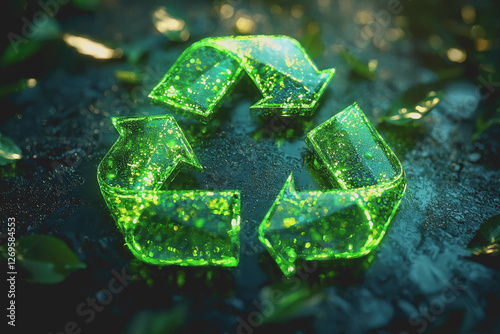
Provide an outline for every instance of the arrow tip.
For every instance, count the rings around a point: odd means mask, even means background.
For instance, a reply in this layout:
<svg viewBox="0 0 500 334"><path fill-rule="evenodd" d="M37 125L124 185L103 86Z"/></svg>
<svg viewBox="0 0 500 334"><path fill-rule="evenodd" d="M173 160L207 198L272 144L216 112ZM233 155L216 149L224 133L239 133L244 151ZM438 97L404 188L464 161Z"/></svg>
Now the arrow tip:
<svg viewBox="0 0 500 334"><path fill-rule="evenodd" d="M296 194L294 178L293 177L293 173L290 173L289 177L288 177L286 182L285 182L284 186L277 199L282 198L287 195L289 195Z"/></svg>
<svg viewBox="0 0 500 334"><path fill-rule="evenodd" d="M331 81L335 73L335 68L320 71L315 74L300 80L288 77L279 84L275 85L273 89L269 92L269 96L266 96L250 107L253 111L260 115L274 115L278 114L282 116L290 116L294 115L307 116L311 116L315 111L324 92Z"/></svg>
<svg viewBox="0 0 500 334"><path fill-rule="evenodd" d="M270 210L269 210L259 228L259 239L266 247L273 258L279 266L285 276L292 276L295 272L295 262L297 255L293 249L289 249L285 252L283 248L277 245L271 233L274 228L270 225L275 225L277 229L281 229L282 222L280 218L276 218L276 215L280 216L281 215L277 212L283 209L282 204L287 201L296 197L297 193L295 189L293 174L291 172L282 189L278 195Z"/></svg>
<svg viewBox="0 0 500 334"><path fill-rule="evenodd" d="M203 168L197 158L174 117L170 115L139 117L127 117L113 118L112 122L119 133L120 138L100 164L100 174L107 175L109 170L113 178L110 182L121 186L134 187L159 188L161 184L170 180L177 174L181 163L187 165L192 169L201 172Z"/></svg>

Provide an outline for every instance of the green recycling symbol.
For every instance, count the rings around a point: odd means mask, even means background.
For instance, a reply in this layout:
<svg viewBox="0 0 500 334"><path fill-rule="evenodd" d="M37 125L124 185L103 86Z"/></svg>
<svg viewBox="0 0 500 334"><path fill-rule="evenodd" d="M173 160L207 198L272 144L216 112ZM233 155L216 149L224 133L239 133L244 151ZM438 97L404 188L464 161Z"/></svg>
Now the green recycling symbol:
<svg viewBox="0 0 500 334"><path fill-rule="evenodd" d="M203 168L173 116L160 116L112 118L113 123L121 136L99 164L97 176L103 197L130 250L140 260L157 265L204 266L211 265L234 267L239 262L240 191L161 190L184 167L202 172ZM355 103L307 133L306 143L330 178L341 189L297 192L291 174L259 227L259 238L285 275L292 275L295 271L295 261L361 257L374 249L382 239L398 207L406 188L406 178L401 163L360 109ZM251 107L257 114L311 115L317 107L319 99L333 77L334 69L319 71L297 41L286 36L246 36L236 37L208 38L194 44L183 53L149 95L153 102L173 109L178 112L206 123L212 118L223 98L246 72L264 97Z"/></svg>

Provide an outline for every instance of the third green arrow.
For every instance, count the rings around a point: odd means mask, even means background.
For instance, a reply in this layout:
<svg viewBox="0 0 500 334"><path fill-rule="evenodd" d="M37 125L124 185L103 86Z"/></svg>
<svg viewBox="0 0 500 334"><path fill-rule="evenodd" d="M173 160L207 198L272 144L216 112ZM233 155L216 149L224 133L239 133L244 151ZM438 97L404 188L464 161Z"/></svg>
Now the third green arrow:
<svg viewBox="0 0 500 334"><path fill-rule="evenodd" d="M329 191L313 191L299 192L295 190L292 174L287 181L259 227L259 238L285 275L291 275L296 271L295 264L296 259L309 260L317 260L360 257L367 254L379 244L396 212L406 188L406 177L401 163L360 109L357 104L353 104L307 134L306 142L330 177L333 184L338 184L341 189Z"/></svg>
<svg viewBox="0 0 500 334"><path fill-rule="evenodd" d="M210 265L237 266L239 258L240 199L238 190L215 191L179 190L161 190L177 173L182 165L201 172L203 169L179 126L171 115L149 117L128 117L112 119L120 137L100 163L98 169L98 181L104 198L132 253L141 260L151 264L160 265L202 266Z"/></svg>

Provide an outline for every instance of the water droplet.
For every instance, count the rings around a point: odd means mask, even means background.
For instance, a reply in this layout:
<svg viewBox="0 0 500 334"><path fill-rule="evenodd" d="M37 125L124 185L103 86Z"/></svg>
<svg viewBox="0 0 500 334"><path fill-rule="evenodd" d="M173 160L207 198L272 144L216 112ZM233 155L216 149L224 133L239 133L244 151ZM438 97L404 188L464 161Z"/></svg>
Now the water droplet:
<svg viewBox="0 0 500 334"><path fill-rule="evenodd" d="M368 152L365 153L365 158L369 159L373 159L374 157L374 155L372 153Z"/></svg>

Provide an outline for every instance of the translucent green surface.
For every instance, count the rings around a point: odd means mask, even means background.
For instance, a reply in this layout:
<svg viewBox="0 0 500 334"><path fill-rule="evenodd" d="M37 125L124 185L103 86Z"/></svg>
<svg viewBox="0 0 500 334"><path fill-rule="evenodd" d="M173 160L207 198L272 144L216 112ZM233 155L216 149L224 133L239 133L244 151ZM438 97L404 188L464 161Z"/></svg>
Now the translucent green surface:
<svg viewBox="0 0 500 334"><path fill-rule="evenodd" d="M207 38L194 44L183 53L149 95L154 103L174 109L178 112L207 123L212 118L223 98L240 80L245 72L249 76L264 97L250 108L260 114L309 116L314 112L320 98L334 74L334 69L319 71L300 44L294 39L284 36L237 36L235 37Z"/></svg>
<svg viewBox="0 0 500 334"><path fill-rule="evenodd" d="M279 195L259 227L259 237L284 273L289 276L294 273L296 259L312 260L359 257L367 254L378 245L398 207L406 188L406 179L401 163L355 103L306 134L306 143L315 154L334 184L338 184L342 190L297 192L291 174Z"/></svg>
<svg viewBox="0 0 500 334"><path fill-rule="evenodd" d="M240 197L238 190L217 192L161 190L175 175L182 164L200 172L202 168L173 116L112 119L121 137L99 165L98 178L104 198L133 253L139 258L151 264L214 265L236 266L239 258ZM380 242L400 202L406 187L405 175L400 162L356 104L354 104L306 134L306 143L315 154L334 184L339 186L339 190L299 192L295 190L291 174L259 228L259 237L285 274L290 275L295 272L295 261L300 258L306 260L360 257L368 253ZM282 36L247 36L236 37L208 38L194 44L185 51L150 94L153 101L205 122L212 118L223 98L246 73L253 81L264 97L250 108L259 112L286 115L311 115L334 73L333 69L319 72L297 40Z"/></svg>
<svg viewBox="0 0 500 334"><path fill-rule="evenodd" d="M239 256L240 197L238 191L225 191L221 192L160 190L164 184L169 182L183 165L202 172L202 167L198 161L184 135L172 115L165 116L128 118L114 118L113 122L120 135L119 139L103 159L98 168L98 179L102 194L118 226L124 235L127 245L136 257L148 263L160 265L176 264L181 265L210 265L237 266Z"/></svg>

